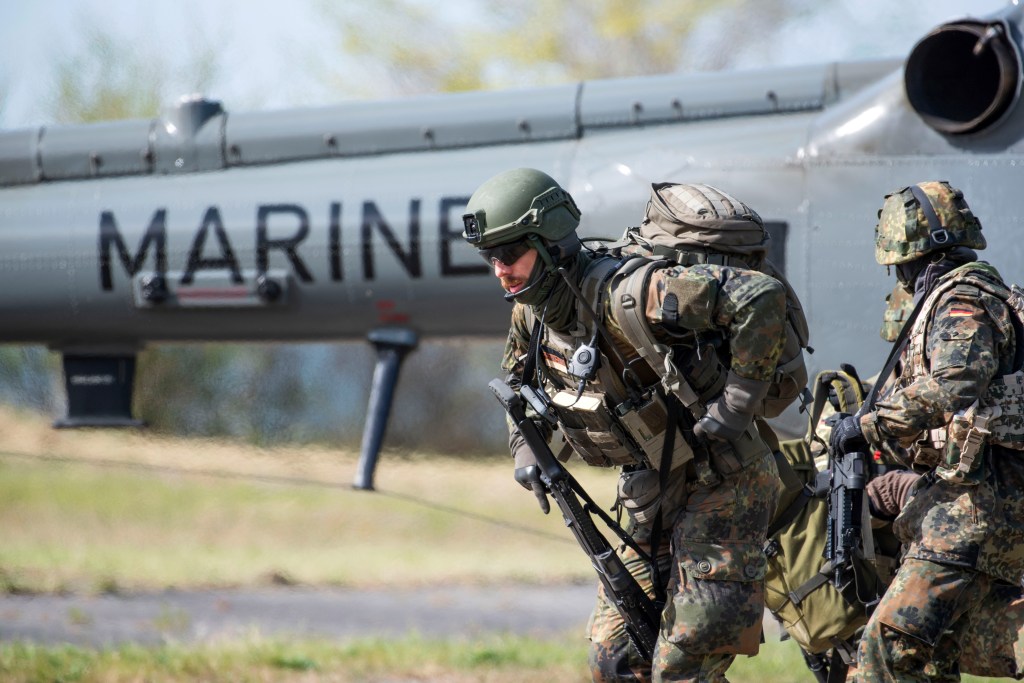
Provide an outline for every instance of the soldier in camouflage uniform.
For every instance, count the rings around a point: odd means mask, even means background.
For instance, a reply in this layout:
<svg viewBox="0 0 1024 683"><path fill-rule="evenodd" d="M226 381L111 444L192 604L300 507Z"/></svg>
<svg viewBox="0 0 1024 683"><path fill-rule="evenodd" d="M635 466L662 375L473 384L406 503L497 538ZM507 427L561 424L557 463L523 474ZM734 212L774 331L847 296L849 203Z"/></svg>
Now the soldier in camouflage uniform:
<svg viewBox="0 0 1024 683"><path fill-rule="evenodd" d="M463 235L492 266L513 305L511 327L502 365L512 386L529 386L545 397L556 424L573 451L590 465L622 467L617 497L630 516L629 532L658 562L660 578L651 577L653 568L632 550L620 549L630 570L655 597L655 580L667 591L653 663L643 661L627 639L621 618L601 590L590 626L590 665L594 681L722 681L735 655L758 652L762 624L765 531L778 499L778 475L773 455L751 423L766 392L784 341L785 291L776 280L756 272L711 265L671 266L638 257L622 260L583 249L575 230L581 215L571 196L546 174L532 169L517 169L497 175L480 186L469 201ZM659 390L660 362L645 361L625 330L628 314L626 302L633 306L684 373L706 410L690 431L669 422L666 402L676 399ZM516 430L509 435L517 482L538 494L546 509L537 461ZM718 207L742 220L761 222L746 206L736 203ZM631 276L644 272L646 277L641 297L626 295ZM598 357L592 371L585 366L591 351ZM538 419L539 426L551 433L552 423ZM572 281L585 300L581 301L567 283ZM675 449L664 445L671 429Z"/></svg>
<svg viewBox="0 0 1024 683"><path fill-rule="evenodd" d="M848 453L895 438L902 445L913 468L924 473L893 525L906 550L900 570L872 615L860 643L857 669L851 681L957 681L960 675L960 660L977 613L994 602L1007 602L1002 592L1019 587L1024 573L1024 461L1022 457L1021 384L1024 380L1016 358L1018 317L1009 303L1013 296L992 266L978 260L974 250L986 247L980 224L958 191L945 182L923 182L886 196L876 228L876 261L895 268L898 279L922 306L914 322L892 386L869 413L845 417L835 425L829 444L835 453ZM1013 635L992 633L993 637L1014 640Z"/></svg>

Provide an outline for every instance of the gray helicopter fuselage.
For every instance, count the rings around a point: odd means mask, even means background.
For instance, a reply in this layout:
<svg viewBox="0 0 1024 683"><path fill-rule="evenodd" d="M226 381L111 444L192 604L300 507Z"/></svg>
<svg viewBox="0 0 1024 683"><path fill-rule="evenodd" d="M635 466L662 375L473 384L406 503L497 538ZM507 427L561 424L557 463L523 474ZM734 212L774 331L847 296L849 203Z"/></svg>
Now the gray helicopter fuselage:
<svg viewBox="0 0 1024 683"><path fill-rule="evenodd" d="M811 327L812 370L850 362L868 371L880 365L887 346L878 336L886 294L895 282L873 260L873 229L884 194L917 181L943 179L962 189L984 227L990 249L983 254L1012 281L1024 281L1021 232L1024 211L1024 111L1020 106L1020 12L1013 6L991 18L947 24L922 41L908 59L798 67L725 74L685 74L585 82L532 90L468 93L288 111L229 113L209 100L186 100L159 119L0 132L0 343L45 343L57 350L126 348L164 341L319 340L364 337L371 330L395 325L425 336L504 335L510 313L488 268L459 237L465 201L480 182L505 169L529 165L550 173L572 193L583 212L581 235L613 239L641 219L654 181L701 182L719 186L758 210L772 234L771 252L804 303ZM977 111L942 111L943 94L930 89L970 54L974 44L995 54L957 76Z"/></svg>

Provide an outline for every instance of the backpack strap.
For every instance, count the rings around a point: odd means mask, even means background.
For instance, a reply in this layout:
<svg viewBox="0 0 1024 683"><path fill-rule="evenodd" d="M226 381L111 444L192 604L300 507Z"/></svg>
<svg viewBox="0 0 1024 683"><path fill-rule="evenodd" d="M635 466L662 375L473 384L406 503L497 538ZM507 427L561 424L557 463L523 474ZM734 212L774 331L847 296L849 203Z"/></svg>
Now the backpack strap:
<svg viewBox="0 0 1024 683"><path fill-rule="evenodd" d="M594 260L592 265L585 273L579 288L586 302L593 302L593 310L599 317L603 317L604 308L602 304L603 296L603 286L614 273L622 266L624 262L611 256ZM585 320L591 317L581 310L580 320ZM578 300L578 307L582 307L585 303ZM598 319L594 324L601 324Z"/></svg>
<svg viewBox="0 0 1024 683"><path fill-rule="evenodd" d="M646 318L646 291L654 270L668 265L667 261L636 258L628 261L616 276L624 279L624 292L611 302L615 318L620 323L623 332L642 358L661 379L661 383L666 393L676 396L697 420L704 415L705 409L698 394L683 377L672 361L672 349L655 338Z"/></svg>
<svg viewBox="0 0 1024 683"><path fill-rule="evenodd" d="M815 497L815 491L809 484L803 484L798 495L783 512L779 513L768 528L765 536L771 541L780 532L792 523L811 499Z"/></svg>
<svg viewBox="0 0 1024 683"><path fill-rule="evenodd" d="M808 580L790 592L788 596L793 605L799 606L806 597L815 590L830 582L834 569L832 562L830 561L824 564L819 571Z"/></svg>
<svg viewBox="0 0 1024 683"><path fill-rule="evenodd" d="M757 259L739 254L731 254L721 251L697 251L693 249L676 249L662 245L656 245L650 250L654 256L665 258L679 265L688 266L707 264L757 270Z"/></svg>
<svg viewBox="0 0 1024 683"><path fill-rule="evenodd" d="M809 445L817 439L817 426L824 408L824 404L828 399L830 390L835 390L839 403L838 412L854 413L859 409L864 400L863 390L858 380L844 370L828 370L819 372L814 382L813 401L808 416L808 430L804 441Z"/></svg>

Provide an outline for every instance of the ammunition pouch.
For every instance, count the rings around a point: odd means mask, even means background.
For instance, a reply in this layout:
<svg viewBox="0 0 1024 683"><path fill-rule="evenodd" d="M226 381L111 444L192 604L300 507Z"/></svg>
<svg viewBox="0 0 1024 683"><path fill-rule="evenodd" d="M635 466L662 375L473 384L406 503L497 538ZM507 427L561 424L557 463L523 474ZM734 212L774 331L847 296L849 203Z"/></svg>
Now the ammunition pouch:
<svg viewBox="0 0 1024 683"><path fill-rule="evenodd" d="M660 468L668 420L667 406L659 394L650 389L637 400L626 400L612 410L605 404L605 394L584 391L577 399L576 393L568 390L559 392L552 398L565 438L584 461L591 465L604 467L643 464L656 469ZM674 425L676 431L671 462L672 469L685 465L693 456L693 451Z"/></svg>
<svg viewBox="0 0 1024 683"><path fill-rule="evenodd" d="M992 419L999 416L999 407L979 408L979 402L975 401L970 407L955 414L949 426L943 461L936 468L936 475L947 482L965 485L976 485L984 478L984 461L991 432L988 426Z"/></svg>
<svg viewBox="0 0 1024 683"><path fill-rule="evenodd" d="M560 391L551 398L557 411L564 438L588 465L606 467L636 464L641 461L637 449L629 440L623 429L612 416L604 401L603 393L583 392L578 396L573 391Z"/></svg>
<svg viewBox="0 0 1024 683"><path fill-rule="evenodd" d="M993 379L979 405L994 411L986 424L989 431L988 443L1002 446L1014 450L1024 450L1024 372L1019 372ZM1018 340L1018 344L1024 344L1024 340Z"/></svg>
<svg viewBox="0 0 1024 683"><path fill-rule="evenodd" d="M946 441L946 432L945 428L926 430L921 437L911 442L907 447L914 468L920 471L928 470L937 467L943 460Z"/></svg>

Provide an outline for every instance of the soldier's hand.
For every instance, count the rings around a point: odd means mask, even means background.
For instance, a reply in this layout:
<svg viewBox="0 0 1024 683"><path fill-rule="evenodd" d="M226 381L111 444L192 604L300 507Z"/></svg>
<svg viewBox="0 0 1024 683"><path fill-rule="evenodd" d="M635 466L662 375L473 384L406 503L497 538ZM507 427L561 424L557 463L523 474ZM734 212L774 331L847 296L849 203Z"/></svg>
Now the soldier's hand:
<svg viewBox="0 0 1024 683"><path fill-rule="evenodd" d="M749 426L752 416L734 411L720 398L708 406L707 412L694 426L694 434L699 438L730 442L739 438Z"/></svg>
<svg viewBox="0 0 1024 683"><path fill-rule="evenodd" d="M541 479L541 472L538 465L533 464L522 467L516 467L514 474L515 480L528 490L532 490L537 498L541 509L544 514L550 513L550 505L546 495L547 490Z"/></svg>
<svg viewBox="0 0 1024 683"><path fill-rule="evenodd" d="M698 437L723 441L735 441L746 431L770 388L770 382L743 377L730 370L721 395L709 405L706 413L694 427L694 432Z"/></svg>
<svg viewBox="0 0 1024 683"><path fill-rule="evenodd" d="M834 418L838 418L833 424L829 447L833 456L840 456L848 453L862 451L866 449L868 445L867 441L862 432L858 416L839 412Z"/></svg>
<svg viewBox="0 0 1024 683"><path fill-rule="evenodd" d="M517 482L528 490L532 490L537 498L541 509L547 515L550 511L550 505L546 495L547 490L541 478L541 471L532 450L523 441L515 451L514 456L515 466L514 477Z"/></svg>

